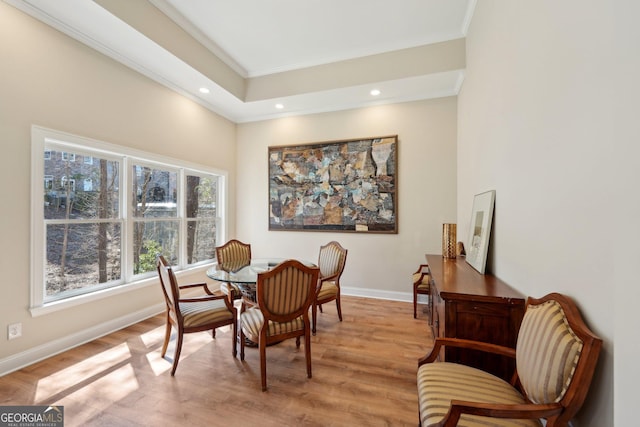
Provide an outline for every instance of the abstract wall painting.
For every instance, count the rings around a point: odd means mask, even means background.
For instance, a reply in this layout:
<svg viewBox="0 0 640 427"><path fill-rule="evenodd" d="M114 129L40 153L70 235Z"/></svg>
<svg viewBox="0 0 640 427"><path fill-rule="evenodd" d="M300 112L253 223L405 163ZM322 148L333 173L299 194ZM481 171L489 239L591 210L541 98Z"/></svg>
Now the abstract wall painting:
<svg viewBox="0 0 640 427"><path fill-rule="evenodd" d="M392 233L398 233L397 210L398 136L389 136L344 140L288 146L274 146L268 148L269 166L269 230Z"/></svg>

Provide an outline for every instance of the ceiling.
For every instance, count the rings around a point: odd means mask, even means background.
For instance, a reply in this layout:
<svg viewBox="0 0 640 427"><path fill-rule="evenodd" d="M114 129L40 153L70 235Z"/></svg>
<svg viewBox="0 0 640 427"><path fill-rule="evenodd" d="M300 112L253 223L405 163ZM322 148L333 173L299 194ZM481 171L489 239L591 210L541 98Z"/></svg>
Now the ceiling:
<svg viewBox="0 0 640 427"><path fill-rule="evenodd" d="M464 77L464 39L477 0L224 0L73 0L4 0L36 18L237 123L281 117L456 95ZM376 88L382 93L374 97L369 93ZM210 93L200 93L199 88L207 88Z"/></svg>

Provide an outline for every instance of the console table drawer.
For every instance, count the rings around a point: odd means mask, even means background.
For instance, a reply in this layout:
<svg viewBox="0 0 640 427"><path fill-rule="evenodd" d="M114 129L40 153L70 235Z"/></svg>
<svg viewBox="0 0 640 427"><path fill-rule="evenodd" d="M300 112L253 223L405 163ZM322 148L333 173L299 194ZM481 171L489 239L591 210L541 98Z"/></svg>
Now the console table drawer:
<svg viewBox="0 0 640 427"><path fill-rule="evenodd" d="M470 302L456 302L456 312L461 313L474 315L481 316L492 316L503 317L509 313L505 313L504 306L500 304L474 303Z"/></svg>
<svg viewBox="0 0 640 427"><path fill-rule="evenodd" d="M446 259L439 255L427 255L427 261L430 267L432 282L431 296L434 306L431 326L435 337L442 337L472 339L515 348L517 335L524 312L525 300L523 296L505 283L490 274L480 274L465 262L464 258ZM447 348L441 356L447 361L462 363L480 368L509 380L514 370L515 364L511 359L470 350Z"/></svg>

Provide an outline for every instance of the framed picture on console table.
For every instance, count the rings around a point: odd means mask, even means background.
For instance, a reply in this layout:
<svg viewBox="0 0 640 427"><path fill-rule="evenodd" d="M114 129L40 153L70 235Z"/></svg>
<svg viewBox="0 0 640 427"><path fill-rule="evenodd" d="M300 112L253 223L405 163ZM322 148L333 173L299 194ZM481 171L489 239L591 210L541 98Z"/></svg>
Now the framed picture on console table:
<svg viewBox="0 0 640 427"><path fill-rule="evenodd" d="M269 171L269 230L387 233L397 233L397 184L398 160L397 151L398 135L323 142L289 146L274 146L268 148Z"/></svg>
<svg viewBox="0 0 640 427"><path fill-rule="evenodd" d="M473 204L469 234L468 245L466 257L466 261L481 274L485 273L486 262L495 201L495 190L485 192L475 195Z"/></svg>

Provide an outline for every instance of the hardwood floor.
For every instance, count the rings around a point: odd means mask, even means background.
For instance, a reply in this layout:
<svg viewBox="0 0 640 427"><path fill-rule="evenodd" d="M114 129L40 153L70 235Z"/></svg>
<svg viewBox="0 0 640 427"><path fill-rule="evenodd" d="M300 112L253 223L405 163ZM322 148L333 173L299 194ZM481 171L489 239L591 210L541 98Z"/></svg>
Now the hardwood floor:
<svg viewBox="0 0 640 427"><path fill-rule="evenodd" d="M416 426L418 422L416 379L417 360L429 350L432 340L424 313L414 320L411 303L342 296L344 322L339 322L334 304L330 302L318 316L318 333L312 340L313 379L306 378L304 348L295 349L295 340L289 340L267 348L267 368L268 392L261 392L258 351L247 347L245 362L231 356L230 328L219 328L215 340L206 332L185 335L181 359L175 377L170 376L171 361L160 358L164 327L163 316L157 316L0 378L0 405L64 405L65 426L148 426L152 425L229 426ZM167 355L172 357L174 348L172 340Z"/></svg>

